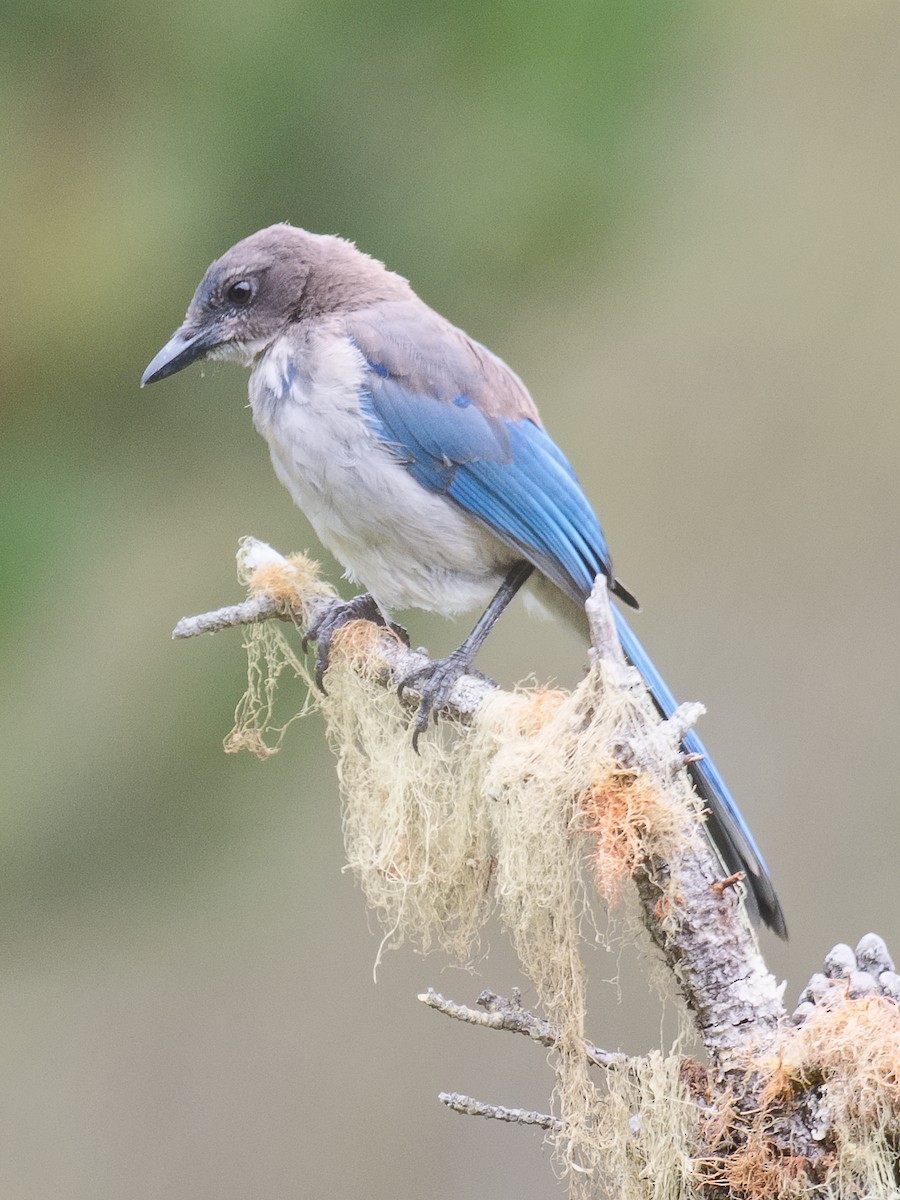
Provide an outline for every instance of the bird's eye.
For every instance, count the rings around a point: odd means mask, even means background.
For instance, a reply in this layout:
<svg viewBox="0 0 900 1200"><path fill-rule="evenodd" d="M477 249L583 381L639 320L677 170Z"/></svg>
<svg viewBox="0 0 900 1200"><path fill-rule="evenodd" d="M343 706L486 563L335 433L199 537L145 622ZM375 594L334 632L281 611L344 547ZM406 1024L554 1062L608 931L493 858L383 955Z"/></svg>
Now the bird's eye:
<svg viewBox="0 0 900 1200"><path fill-rule="evenodd" d="M246 280L239 280L229 286L226 292L226 297L229 303L237 307L245 306L249 302L253 295L254 290L252 284Z"/></svg>

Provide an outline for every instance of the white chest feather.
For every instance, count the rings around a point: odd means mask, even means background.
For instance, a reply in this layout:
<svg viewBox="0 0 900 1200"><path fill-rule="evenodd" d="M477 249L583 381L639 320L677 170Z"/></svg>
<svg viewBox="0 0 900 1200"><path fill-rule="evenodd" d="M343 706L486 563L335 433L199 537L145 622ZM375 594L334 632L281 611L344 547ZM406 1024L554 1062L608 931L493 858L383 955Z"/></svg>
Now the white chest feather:
<svg viewBox="0 0 900 1200"><path fill-rule="evenodd" d="M386 609L419 607L448 614L485 604L516 557L497 538L444 498L430 493L412 477L393 452L379 440L363 414L358 397L365 370L364 360L354 345L336 329L311 332L304 344L280 338L256 364L250 380L250 398L255 426L267 441L276 473L310 521L320 539L343 564L349 578L364 585Z"/></svg>

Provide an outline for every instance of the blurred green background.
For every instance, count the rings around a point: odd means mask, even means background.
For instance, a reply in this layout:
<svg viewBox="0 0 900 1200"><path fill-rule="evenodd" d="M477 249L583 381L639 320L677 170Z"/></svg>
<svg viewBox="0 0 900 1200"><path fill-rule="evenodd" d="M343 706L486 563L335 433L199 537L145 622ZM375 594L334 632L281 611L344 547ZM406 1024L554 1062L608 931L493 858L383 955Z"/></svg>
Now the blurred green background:
<svg viewBox="0 0 900 1200"><path fill-rule="evenodd" d="M631 5L582 0L434 5L350 0L36 3L5 9L0 49L4 142L0 239L13 281L0 289L2 351L2 924L3 1139L0 1194L13 1200L271 1199L313 1196L535 1198L561 1194L536 1134L450 1116L434 1100L442 1087L542 1109L552 1081L540 1050L443 1022L414 1001L429 983L464 1000L520 982L500 931L475 977L404 949L371 976L378 938L342 862L337 792L318 717L292 727L281 755L265 763L221 753L245 671L238 634L173 645L175 619L239 597L232 555L247 532L287 550L316 543L277 481L246 413L246 375L235 368L196 369L141 393L139 373L177 324L207 263L240 237L277 219L347 236L409 277L425 298L505 357L523 375L602 515L620 575L644 602L637 628L679 694L709 705L701 729L768 856L792 929L788 948L763 939L769 961L793 997L831 944L877 928L900 955L895 778L900 637L896 634L900 268L900 10L895 2L759 4L657 0ZM659 1042L660 1010L634 961L598 950L591 955L593 1039L636 1052ZM583 653L562 634L515 611L494 634L480 665L502 678L577 679ZM411 615L414 639L448 649L466 629Z"/></svg>

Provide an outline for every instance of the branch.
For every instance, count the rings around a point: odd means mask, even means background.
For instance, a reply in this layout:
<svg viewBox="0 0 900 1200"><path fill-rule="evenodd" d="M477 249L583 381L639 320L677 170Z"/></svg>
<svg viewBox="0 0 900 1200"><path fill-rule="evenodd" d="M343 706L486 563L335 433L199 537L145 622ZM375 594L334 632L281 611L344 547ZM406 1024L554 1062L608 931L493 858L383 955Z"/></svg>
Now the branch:
<svg viewBox="0 0 900 1200"><path fill-rule="evenodd" d="M772 975L767 971L746 916L724 889L720 862L704 838L685 839L667 862L654 855L639 864L634 874L644 926L663 955L696 1019L705 1046L724 1065L750 1046L771 1042L785 1014L780 989ZM662 793L670 786L673 769L684 765L672 763L671 746L678 746L703 706L684 704L660 726L623 730L623 759L643 775L655 780ZM597 583L586 605L591 628L594 656L617 642L607 586ZM626 666L621 653L613 658L612 686L632 687L636 673ZM677 897L677 914L670 913L672 896Z"/></svg>
<svg viewBox="0 0 900 1200"><path fill-rule="evenodd" d="M254 596L241 603L224 607L198 615L185 617L178 621L172 632L172 639L177 640L185 639L205 634L212 634L228 628L258 623L272 619L291 620L290 614L286 612L282 603L271 597L264 594Z"/></svg>
<svg viewBox="0 0 900 1200"><path fill-rule="evenodd" d="M453 1019L485 1028L520 1033L548 1048L557 1048L560 1041L559 1033L548 1020L540 1018L522 1007L516 994L512 999L504 998L489 990L482 991L476 1002L484 1011L479 1011L448 999L429 987L427 992L420 994L417 998L429 1007ZM584 1045L585 1057L590 1065L606 1069L627 1066L631 1060L626 1054L605 1051L586 1041Z"/></svg>
<svg viewBox="0 0 900 1200"><path fill-rule="evenodd" d="M275 619L291 623L301 629L309 628L329 607L338 607L343 601L331 591L324 589L307 568L314 565L305 562L299 582L292 580L290 573L295 564L268 545L248 536L242 540L238 553L239 575L252 585L265 587L273 578L277 581L277 595L262 591L243 602L179 620L172 632L173 639L180 640ZM373 675L384 688L396 690L400 682L430 662L426 652L409 648L383 630L384 635L377 642L377 657L373 656ZM460 719L470 718L496 689L496 683L479 674L466 674L458 681L444 707ZM414 685L404 689L404 699L412 709L417 707L420 696Z"/></svg>
<svg viewBox="0 0 900 1200"><path fill-rule="evenodd" d="M463 1115L476 1116L525 1125L537 1126L547 1131L562 1132L563 1123L548 1114L516 1108L512 1108L486 1103L460 1093L441 1092L438 1096L439 1101L454 1111Z"/></svg>
<svg viewBox="0 0 900 1200"><path fill-rule="evenodd" d="M752 1044L772 1039L784 1014L779 987L766 970L753 935L740 907L722 886L720 862L703 839L693 837L665 862L654 856L634 866L643 923L678 982L684 998L696 1017L706 1047L723 1062ZM341 601L322 585L307 559L302 570L267 544L247 537L238 551L239 573L258 592L245 602L180 620L172 634L180 639L278 618L304 628L322 615L323 609ZM648 716L646 724L621 731L621 763L655 782L662 795L671 787L673 773L684 769L684 757L675 748L703 708L697 704L685 704L665 723ZM604 687L645 695L647 711L655 713L636 671L627 666L617 636L605 580L600 576L586 607L592 638L591 659L604 664ZM429 661L423 651L411 650L385 631L367 665L369 675L386 689L395 689L401 680ZM496 690L496 685L480 675L465 675L457 682L444 711L468 720ZM678 911L673 920L671 897L678 896ZM414 689L409 688L409 702L415 705Z"/></svg>
<svg viewBox="0 0 900 1200"><path fill-rule="evenodd" d="M394 702L382 703L381 694L429 660L382 630L360 641L362 666L340 665L334 679L349 685L322 702L338 754L344 795L357 836L355 868L393 937L414 936L468 952L490 907L485 898L493 881L518 950L551 1020L523 1009L518 1000L483 992L476 1010L429 991L420 997L428 1006L466 1024L514 1032L555 1050L559 1118L443 1092L440 1099L455 1111L540 1127L553 1134L570 1177L600 1179L612 1166L637 1187L666 1144L665 1169L694 1189L745 1197L795 1195L799 1179L812 1195L821 1184L848 1198L878 1193L877 1182L897 1173L900 1100L900 982L882 941L871 934L853 950L837 946L806 988L790 1021L732 885L704 838L680 743L702 708L685 704L662 723L643 684L621 654L605 582L600 580L586 606L592 637L592 672L572 694L545 692L506 701L489 679L465 675L443 710L467 720L485 705L488 714L465 739L436 740L429 755L414 756ZM635 1058L602 1050L583 1038L583 984L577 946L583 836L594 835L597 847L607 833L636 885L642 923L674 977L710 1054L711 1068L676 1056ZM238 558L255 594L246 602L180 621L173 635L180 638L278 619L305 628L337 599L310 573L258 541L246 540ZM578 1071L587 1065L604 1069L606 1087L628 1126L608 1147L592 1082ZM655 812L671 817L671 828L654 828ZM538 954L557 955L547 975Z"/></svg>
<svg viewBox="0 0 900 1200"><path fill-rule="evenodd" d="M900 1123L900 980L883 939L870 932L852 949L844 944L833 946L801 995L790 1021L780 1028L774 1048L746 1057L743 1071L715 1072L690 1059L680 1060L680 1079L695 1109L689 1142L673 1140L670 1160L659 1158L659 1122L674 1124L685 1096L660 1094L652 1060L599 1054L587 1042L586 1051L599 1065L621 1067L605 1074L611 1093L627 1112L625 1163L640 1164L649 1144L656 1154L657 1170L671 1171L680 1159L690 1188L671 1193L683 1196L731 1196L745 1200L797 1200L800 1196L860 1200L897 1194L893 1181L900 1177L898 1134ZM550 1024L521 1008L516 994L510 1001L485 990L476 1002L488 1011L478 1012L431 991L418 997L434 1010L470 1025L521 1032L546 1045L555 1045ZM486 1104L463 1095L442 1093L439 1099L461 1113L539 1124L557 1134L564 1124L550 1116ZM648 1197L661 1195L659 1175L639 1172ZM602 1177L616 1179L615 1158ZM659 1104L672 1104L669 1117Z"/></svg>

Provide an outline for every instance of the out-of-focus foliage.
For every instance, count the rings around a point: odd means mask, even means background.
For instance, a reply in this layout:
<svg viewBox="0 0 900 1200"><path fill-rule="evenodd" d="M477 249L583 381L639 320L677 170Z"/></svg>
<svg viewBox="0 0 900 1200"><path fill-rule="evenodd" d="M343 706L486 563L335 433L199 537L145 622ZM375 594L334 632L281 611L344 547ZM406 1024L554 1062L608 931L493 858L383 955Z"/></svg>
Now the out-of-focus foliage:
<svg viewBox="0 0 900 1200"><path fill-rule="evenodd" d="M562 3L224 2L158 5L41 1L4 10L0 35L2 330L0 481L2 979L5 1109L2 1194L20 1198L383 1196L548 1195L553 1186L534 1137L448 1118L430 1100L441 1086L543 1108L548 1075L521 1047L493 1046L417 1012L411 996L430 982L469 998L485 982L508 988L516 979L499 931L481 981L401 953L369 984L376 944L342 863L332 767L315 720L293 727L280 757L262 765L220 752L245 669L238 636L173 647L167 636L176 617L238 596L231 559L239 535L252 532L287 550L316 543L274 478L244 409L246 381L237 369L194 370L141 393L140 370L176 325L207 262L239 237L277 219L344 234L410 277L422 295L505 356L527 380L604 518L619 572L645 603L641 631L679 691L711 706L703 732L757 833L782 889L794 941L775 963L799 983L831 943L877 926L900 951L892 854L898 830L892 763L900 651L894 630L897 512L900 111L895 55L900 16L895 4ZM558 633L513 614L489 645L483 665L504 677L576 678L582 653ZM626 1014L616 1010L616 990L596 984L595 1040L643 1048L657 1037L658 1015L639 974L625 970ZM412 614L415 638L447 646L462 633Z"/></svg>

